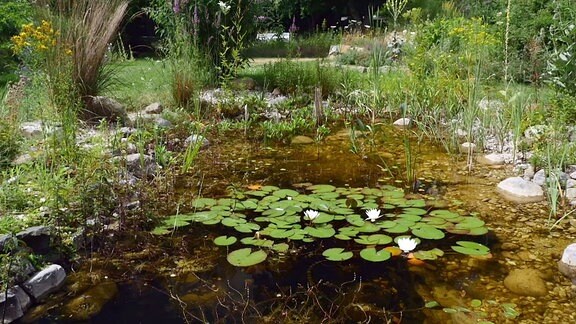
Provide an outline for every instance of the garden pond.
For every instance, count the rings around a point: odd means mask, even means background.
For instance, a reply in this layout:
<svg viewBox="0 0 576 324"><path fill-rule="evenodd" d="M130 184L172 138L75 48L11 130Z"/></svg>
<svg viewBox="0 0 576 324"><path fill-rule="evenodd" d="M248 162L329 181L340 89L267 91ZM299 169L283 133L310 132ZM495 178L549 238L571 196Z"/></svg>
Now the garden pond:
<svg viewBox="0 0 576 324"><path fill-rule="evenodd" d="M117 233L112 245L103 247L86 258L80 269L73 269L63 290L28 313L24 322L157 323L235 322L328 323L549 323L576 322L572 310L576 307L570 282L557 271L556 264L564 247L573 240L576 230L568 224L552 231L547 228L548 213L545 203L517 204L505 200L496 193L496 183L513 173L510 167L475 164L470 171L464 159L445 154L441 148L402 129L379 125L371 132L338 131L317 143L297 145L253 143L240 136L230 136L214 139L212 145L201 152L194 173L178 179L176 193L163 197L166 219L150 231ZM545 283L546 294L539 296L524 296L512 293L502 282L513 269L533 268ZM399 249L398 239L408 236L418 244L411 252ZM411 169L416 180L406 187L407 168ZM366 212L371 209L379 211L377 219L367 220ZM318 211L312 218L305 212Z"/></svg>

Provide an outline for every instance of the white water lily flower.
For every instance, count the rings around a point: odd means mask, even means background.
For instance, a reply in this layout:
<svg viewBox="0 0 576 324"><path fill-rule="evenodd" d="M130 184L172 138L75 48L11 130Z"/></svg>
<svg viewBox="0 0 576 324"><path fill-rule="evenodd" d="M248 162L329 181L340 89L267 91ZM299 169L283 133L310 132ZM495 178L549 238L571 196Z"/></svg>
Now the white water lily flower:
<svg viewBox="0 0 576 324"><path fill-rule="evenodd" d="M381 217L379 209L371 209L366 211L366 215L368 216L367 220L369 220L373 222L377 219Z"/></svg>
<svg viewBox="0 0 576 324"><path fill-rule="evenodd" d="M406 237L399 238L397 243L400 249L405 253L407 253L415 249L415 248L418 243L415 239L410 238Z"/></svg>
<svg viewBox="0 0 576 324"><path fill-rule="evenodd" d="M306 218L310 220L313 220L319 216L319 212L314 210L306 210L304 213Z"/></svg>

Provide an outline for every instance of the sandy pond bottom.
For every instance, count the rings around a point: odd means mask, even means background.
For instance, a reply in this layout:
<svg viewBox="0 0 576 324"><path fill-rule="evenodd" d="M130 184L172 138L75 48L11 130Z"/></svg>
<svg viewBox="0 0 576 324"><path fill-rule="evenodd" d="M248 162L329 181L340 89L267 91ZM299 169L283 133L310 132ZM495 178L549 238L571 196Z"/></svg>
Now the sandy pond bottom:
<svg viewBox="0 0 576 324"><path fill-rule="evenodd" d="M437 244L446 254L441 258L418 266L410 265L404 257L398 257L377 264L356 257L346 262L328 262L321 254L328 243L292 244L286 253L269 258L263 263L247 268L236 268L226 261L227 248L213 245L212 238L228 232L221 227L191 226L180 229L173 235L155 237L146 232L120 236L114 246L108 246L84 261L83 267L71 275L64 290L29 313L24 322L51 323L74 322L107 323L194 323L200 322L245 323L359 323L479 323L486 321L497 323L576 323L574 286L557 271L556 263L564 247L575 240L576 230L567 223L551 232L547 229L548 212L544 203L519 205L507 202L495 193L496 183L513 173L509 167L499 168L477 165L469 174L463 162L448 156L431 143L412 140L412 156L415 160L419 191L411 196L451 210L469 214L475 212L491 230L489 234L474 239L492 248L492 258L481 259L455 253L444 243ZM254 144L237 137L223 138L201 154L196 174L180 181L182 187L175 196L166 198L169 212L190 210L189 202L200 193L205 197L220 197L231 187L242 189L264 185L292 188L302 183L329 184L340 187L377 187L387 184L402 186L406 163L401 131L391 128L384 128L369 136L358 136L355 144L358 154L351 153L350 137L347 130L334 134L318 144L295 146ZM547 292L540 297L523 296L512 293L502 283L512 269L535 269L545 282ZM424 304L434 300L440 305L429 309Z"/></svg>

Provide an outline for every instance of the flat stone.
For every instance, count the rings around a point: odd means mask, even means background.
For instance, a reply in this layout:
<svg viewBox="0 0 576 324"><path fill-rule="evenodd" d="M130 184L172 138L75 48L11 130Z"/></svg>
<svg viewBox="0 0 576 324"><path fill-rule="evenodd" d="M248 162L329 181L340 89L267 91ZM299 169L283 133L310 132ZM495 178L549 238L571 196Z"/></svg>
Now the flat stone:
<svg viewBox="0 0 576 324"><path fill-rule="evenodd" d="M314 140L311 138L307 136L298 135L298 136L293 137L291 141L291 144L298 145L303 145L310 144L314 143Z"/></svg>
<svg viewBox="0 0 576 324"><path fill-rule="evenodd" d="M497 186L497 191L505 198L512 201L520 203L538 202L545 199L544 192L540 186L533 182L524 179L520 177L510 177L500 182Z"/></svg>
<svg viewBox="0 0 576 324"><path fill-rule="evenodd" d="M542 278L542 274L537 269L513 269L510 273L504 280L504 286L512 292L518 295L524 296L541 297L547 295L548 291L545 282Z"/></svg>
<svg viewBox="0 0 576 324"><path fill-rule="evenodd" d="M466 153L470 152L474 153L476 150L476 145L475 143L465 142L460 145L460 150L462 153Z"/></svg>
<svg viewBox="0 0 576 324"><path fill-rule="evenodd" d="M6 293L3 290L0 296L0 312L4 315L4 319L3 323L11 323L22 317L26 311L31 305L32 303L31 299L26 293L20 286L15 286L8 289Z"/></svg>
<svg viewBox="0 0 576 324"><path fill-rule="evenodd" d="M23 284L24 289L33 297L37 300L39 300L45 297L49 294L59 289L63 284L66 277L65 270L61 266L56 264L53 264L46 267L34 275Z"/></svg>
<svg viewBox="0 0 576 324"><path fill-rule="evenodd" d="M533 182L538 185L541 186L542 186L545 184L546 180L546 176L545 171L544 169L539 169L534 175L532 181Z"/></svg>

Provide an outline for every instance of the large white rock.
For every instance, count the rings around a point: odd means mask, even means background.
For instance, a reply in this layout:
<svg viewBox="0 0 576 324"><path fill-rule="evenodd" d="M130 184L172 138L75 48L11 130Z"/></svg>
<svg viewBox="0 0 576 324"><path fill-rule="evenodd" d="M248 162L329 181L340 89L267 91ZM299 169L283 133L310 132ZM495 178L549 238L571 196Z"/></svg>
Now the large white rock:
<svg viewBox="0 0 576 324"><path fill-rule="evenodd" d="M65 270L61 266L56 264L53 264L46 267L42 270L34 275L23 284L23 288L32 296L37 300L41 299L60 288L64 282L66 275Z"/></svg>
<svg viewBox="0 0 576 324"><path fill-rule="evenodd" d="M478 158L478 162L489 165L500 165L505 164L505 162L509 154L495 153L492 153L485 155Z"/></svg>
<svg viewBox="0 0 576 324"><path fill-rule="evenodd" d="M542 187L533 182L525 180L520 177L511 177L502 181L497 185L497 189L499 193L507 199L516 202L520 203L537 202L542 200L545 198L544 193Z"/></svg>
<svg viewBox="0 0 576 324"><path fill-rule="evenodd" d="M564 251L561 259L558 263L559 271L572 280L573 283L576 284L576 243L572 243L566 247Z"/></svg>
<svg viewBox="0 0 576 324"><path fill-rule="evenodd" d="M398 127L405 128L410 127L412 122L410 118L404 117L405 118L400 118L393 122L393 125Z"/></svg>

